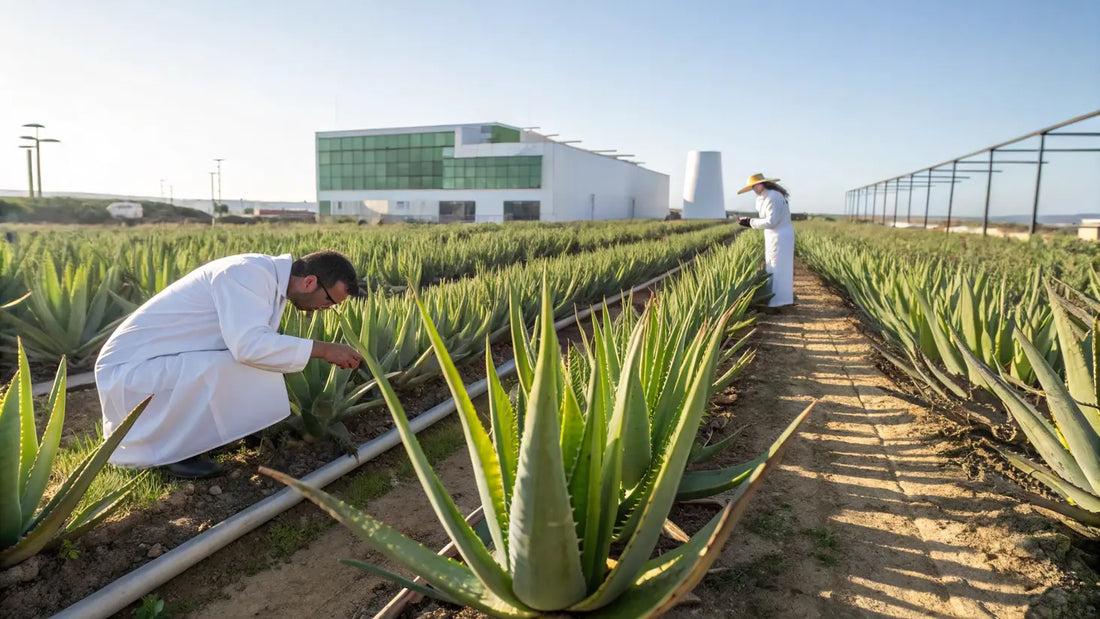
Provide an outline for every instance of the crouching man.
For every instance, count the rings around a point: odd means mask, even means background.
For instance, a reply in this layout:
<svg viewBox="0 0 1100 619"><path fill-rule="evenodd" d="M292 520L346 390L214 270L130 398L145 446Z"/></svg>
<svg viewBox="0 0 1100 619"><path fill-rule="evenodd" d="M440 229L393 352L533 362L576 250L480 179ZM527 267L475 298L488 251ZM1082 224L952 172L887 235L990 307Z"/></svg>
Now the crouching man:
<svg viewBox="0 0 1100 619"><path fill-rule="evenodd" d="M345 256L335 251L319 251L295 260L289 255L242 254L219 259L200 267L164 289L126 318L103 345L95 366L95 377L103 413L103 433L108 436L134 407L150 394L155 396L112 455L110 462L122 466L138 468L161 466L171 475L186 478L208 477L220 473L220 467L202 453L270 426L291 414L283 374L302 370L310 358L319 358L343 368L357 367L363 357L351 346L283 335L277 332L287 302L304 311L328 309L358 293L356 272Z"/></svg>

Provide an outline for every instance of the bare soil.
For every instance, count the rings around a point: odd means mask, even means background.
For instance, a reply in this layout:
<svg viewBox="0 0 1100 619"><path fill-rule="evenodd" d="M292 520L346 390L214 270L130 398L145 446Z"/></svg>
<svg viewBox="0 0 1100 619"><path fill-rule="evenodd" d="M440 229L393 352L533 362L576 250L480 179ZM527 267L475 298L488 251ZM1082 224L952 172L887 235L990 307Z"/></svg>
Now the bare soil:
<svg viewBox="0 0 1100 619"><path fill-rule="evenodd" d="M821 401L792 444L785 461L759 493L710 574L695 591L700 600L673 609L671 617L1093 617L1100 613L1100 549L1049 513L1020 502L1018 488L968 456L969 445L956 439L940 416L895 394L897 386L876 369L867 339L859 333L850 310L801 265L796 271L797 306L760 318L756 359L733 387L714 399L710 428L718 437L747 424L732 448L709 466L732 464L757 455L811 400ZM336 561L345 557L386 564L357 539L310 504L304 504L216 554L158 590L176 617L369 617L386 604L398 588ZM316 447L281 443L278 453L262 447L240 450L226 478L179 488L157 510L133 515L87 536L79 559L40 558L38 579L1 590L0 616L42 616L62 608L142 562L157 543L166 550L275 489L274 483L254 474L258 463L301 475L325 460ZM390 492L366 502L364 510L434 549L447 542L417 482L393 478ZM478 502L466 452L462 448L435 467L461 509L471 511ZM271 552L279 527L310 531L311 543L297 551ZM478 615L426 601L408 608L407 617L465 617ZM671 518L691 534L714 512L707 507L683 506ZM381 412L367 416L380 433L388 424L388 416ZM208 494L212 484L222 484L222 495ZM365 428L353 428L357 438L371 433ZM427 399L438 386L421 392Z"/></svg>

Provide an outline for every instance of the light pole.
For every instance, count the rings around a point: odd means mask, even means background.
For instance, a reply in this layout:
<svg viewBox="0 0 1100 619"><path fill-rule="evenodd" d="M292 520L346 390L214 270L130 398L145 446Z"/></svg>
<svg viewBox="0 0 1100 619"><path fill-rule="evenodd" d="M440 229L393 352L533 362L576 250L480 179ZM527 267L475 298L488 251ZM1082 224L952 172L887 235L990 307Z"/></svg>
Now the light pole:
<svg viewBox="0 0 1100 619"><path fill-rule="evenodd" d="M35 136L21 136L22 139L32 140L35 142L36 164L38 172L38 185L37 189L39 198L43 197L42 188L41 157L40 144L46 142L51 142L56 143L61 141L56 139L42 138L38 138L39 129L43 129L45 125L34 123L22 125L25 127L33 127L35 130Z"/></svg>
<svg viewBox="0 0 1100 619"><path fill-rule="evenodd" d="M27 159L28 183L28 187L29 197L33 199L35 197L34 188L34 178L32 158L31 149L34 149L34 146L28 145L20 145L20 148L26 149Z"/></svg>
<svg viewBox="0 0 1100 619"><path fill-rule="evenodd" d="M214 183L214 177L216 172L212 171L210 172L211 188L212 214L212 221L217 218L217 204L215 200Z"/></svg>
<svg viewBox="0 0 1100 619"><path fill-rule="evenodd" d="M218 180L217 189L217 201L219 205L222 203L221 178L221 162L225 160L224 158L216 158L212 159L217 163L217 174Z"/></svg>

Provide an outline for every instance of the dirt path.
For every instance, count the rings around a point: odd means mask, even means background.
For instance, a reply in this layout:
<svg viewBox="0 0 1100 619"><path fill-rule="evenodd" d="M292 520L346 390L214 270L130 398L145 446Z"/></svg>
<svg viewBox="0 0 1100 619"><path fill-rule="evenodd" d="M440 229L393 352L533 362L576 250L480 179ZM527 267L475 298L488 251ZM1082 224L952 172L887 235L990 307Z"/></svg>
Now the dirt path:
<svg viewBox="0 0 1100 619"><path fill-rule="evenodd" d="M891 383L870 363L868 342L854 329L848 309L802 267L795 274L799 305L777 316L762 316L757 359L718 413L731 417L731 426L751 424L723 464L744 460L763 449L813 398L822 401L787 454L785 463L756 498L712 572L697 591L703 602L674 609L672 617L950 617L1095 616L1083 594L1065 592L1075 583L1062 566L1076 562L1083 573L1092 573L1054 520L994 491L993 481L970 480L949 460L937 417L890 394ZM188 616L209 618L269 616L370 617L396 590L359 570L337 564L338 557L378 560L342 527L334 527L278 568L249 576L213 595L217 599ZM416 482L409 482L366 506L369 512L436 549L446 542ZM437 468L463 510L473 509L477 500L464 450Z"/></svg>
<svg viewBox="0 0 1100 619"><path fill-rule="evenodd" d="M937 433L939 422L932 414L890 394L891 384L871 363L868 341L855 330L849 310L808 271L798 268L795 283L798 305L774 316L762 316L759 352L748 377L740 383L741 398L732 408L737 423L753 423L745 443L760 451L813 398L821 401L788 452L784 464L755 499L716 566L725 569L708 576L699 591L703 606L677 608L671 616L757 616L1022 617L1031 606L1052 607L1055 616L1088 616L1084 601L1051 588L1064 582L1063 572L1050 561L1067 559L1068 540L1047 517L1013 499L992 492L993 483L971 480L940 451L948 447Z"/></svg>

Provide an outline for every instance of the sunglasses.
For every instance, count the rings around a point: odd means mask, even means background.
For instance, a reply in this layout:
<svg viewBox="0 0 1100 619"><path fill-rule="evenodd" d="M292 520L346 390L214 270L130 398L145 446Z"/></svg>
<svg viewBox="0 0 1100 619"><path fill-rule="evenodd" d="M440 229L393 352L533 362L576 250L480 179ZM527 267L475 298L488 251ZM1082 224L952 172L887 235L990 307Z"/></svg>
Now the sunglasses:
<svg viewBox="0 0 1100 619"><path fill-rule="evenodd" d="M323 291L328 301L331 305L331 308L339 314L338 304L331 296L329 292L326 287L325 287L318 278L317 282Z"/></svg>

